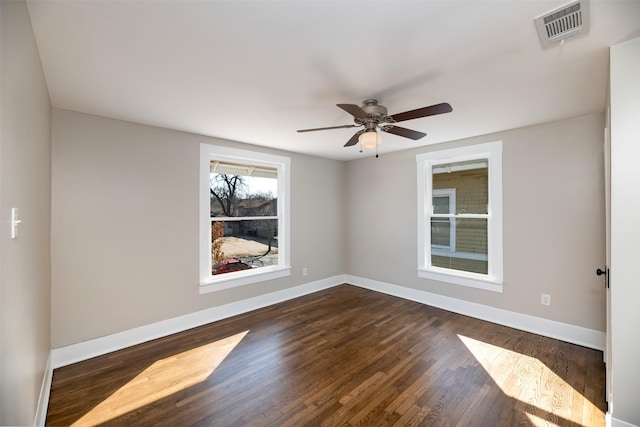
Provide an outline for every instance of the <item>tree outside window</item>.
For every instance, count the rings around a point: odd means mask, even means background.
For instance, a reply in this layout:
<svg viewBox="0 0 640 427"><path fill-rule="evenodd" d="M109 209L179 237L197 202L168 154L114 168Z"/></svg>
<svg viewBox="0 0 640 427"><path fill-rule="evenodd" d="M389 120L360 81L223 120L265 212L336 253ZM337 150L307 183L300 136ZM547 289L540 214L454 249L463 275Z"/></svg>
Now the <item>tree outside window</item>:
<svg viewBox="0 0 640 427"><path fill-rule="evenodd" d="M273 168L257 167L253 165L239 164L212 161L210 179L210 206L212 237L212 274L216 275L278 264L278 253L277 170Z"/></svg>

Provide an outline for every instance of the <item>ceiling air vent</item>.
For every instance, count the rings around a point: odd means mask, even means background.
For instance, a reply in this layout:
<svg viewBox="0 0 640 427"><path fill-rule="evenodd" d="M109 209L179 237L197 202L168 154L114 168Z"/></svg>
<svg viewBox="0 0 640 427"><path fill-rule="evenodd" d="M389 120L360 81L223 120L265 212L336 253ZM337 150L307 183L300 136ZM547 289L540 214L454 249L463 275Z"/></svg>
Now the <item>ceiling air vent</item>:
<svg viewBox="0 0 640 427"><path fill-rule="evenodd" d="M542 46L546 49L554 45L561 44L566 38L577 35L581 33L587 33L589 28L589 5L588 0L577 0L538 17L534 20L536 25Z"/></svg>

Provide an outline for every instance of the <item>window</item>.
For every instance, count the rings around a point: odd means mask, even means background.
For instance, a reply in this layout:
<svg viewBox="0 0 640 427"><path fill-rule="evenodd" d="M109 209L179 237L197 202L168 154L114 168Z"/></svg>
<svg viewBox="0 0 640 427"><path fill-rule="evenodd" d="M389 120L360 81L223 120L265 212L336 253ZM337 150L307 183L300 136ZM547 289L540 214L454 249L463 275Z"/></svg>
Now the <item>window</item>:
<svg viewBox="0 0 640 427"><path fill-rule="evenodd" d="M431 221L431 236L432 250L443 250L447 252L455 252L455 239L456 235L455 222L448 217L433 217ZM433 191L433 210L434 214L446 214L455 213L455 199L456 188L450 188L448 189L437 189Z"/></svg>
<svg viewBox="0 0 640 427"><path fill-rule="evenodd" d="M205 144L201 144L200 163L200 293L209 292L290 275L289 256L289 158Z"/></svg>
<svg viewBox="0 0 640 427"><path fill-rule="evenodd" d="M494 291L502 293L502 142L495 142L416 155L418 170L418 272L420 277L442 281Z"/></svg>

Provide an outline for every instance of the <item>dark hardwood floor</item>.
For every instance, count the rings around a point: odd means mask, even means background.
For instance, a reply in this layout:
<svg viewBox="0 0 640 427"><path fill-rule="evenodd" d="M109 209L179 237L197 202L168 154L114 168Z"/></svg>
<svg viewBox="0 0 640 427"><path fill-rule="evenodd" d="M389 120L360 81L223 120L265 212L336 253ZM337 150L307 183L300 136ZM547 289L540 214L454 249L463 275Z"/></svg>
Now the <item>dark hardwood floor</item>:
<svg viewBox="0 0 640 427"><path fill-rule="evenodd" d="M47 416L47 425L285 426L414 426L503 426L528 425L605 426L604 371L602 352L531 334L352 286L344 285L55 370Z"/></svg>

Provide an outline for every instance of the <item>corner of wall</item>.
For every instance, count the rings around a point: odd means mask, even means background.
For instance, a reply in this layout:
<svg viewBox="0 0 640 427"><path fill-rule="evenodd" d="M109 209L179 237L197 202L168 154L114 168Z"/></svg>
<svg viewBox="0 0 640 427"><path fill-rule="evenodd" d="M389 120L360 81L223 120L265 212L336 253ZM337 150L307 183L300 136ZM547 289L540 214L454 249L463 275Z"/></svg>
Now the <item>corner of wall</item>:
<svg viewBox="0 0 640 427"><path fill-rule="evenodd" d="M43 426L45 425L52 380L53 375L52 358L52 352L50 352L46 364L41 388L39 396L37 408L33 426Z"/></svg>

